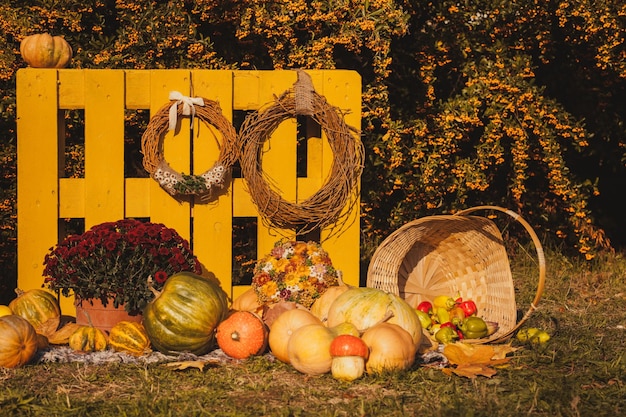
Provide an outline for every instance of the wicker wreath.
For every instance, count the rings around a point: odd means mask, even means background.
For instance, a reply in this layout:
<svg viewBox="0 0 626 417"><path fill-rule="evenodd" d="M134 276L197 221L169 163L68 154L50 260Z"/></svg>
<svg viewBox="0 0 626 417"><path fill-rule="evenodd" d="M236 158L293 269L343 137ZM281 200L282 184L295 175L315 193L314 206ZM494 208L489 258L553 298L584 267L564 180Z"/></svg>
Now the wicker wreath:
<svg viewBox="0 0 626 417"><path fill-rule="evenodd" d="M150 120L142 139L143 166L150 175L172 196L183 195L193 195L207 197L214 195L216 191L224 188L225 181L232 166L237 159L236 142L236 132L233 126L223 115L219 103L203 98L193 98L185 97L173 91L170 95L170 102L162 107ZM193 130L193 118L197 117L205 123L215 127L222 136L219 158L210 169L198 175L188 175L178 172L172 168L164 158L163 145L165 134L168 130L175 130L176 122L181 116L190 116Z"/></svg>
<svg viewBox="0 0 626 417"><path fill-rule="evenodd" d="M340 111L328 104L325 98L315 92L310 77L303 70L298 70L298 79L293 88L282 94L267 108L250 114L243 122L239 134L242 145L241 170L252 198L264 220L271 226L281 229L296 229L302 234L332 225L332 230L340 231L357 199L354 191L358 186L363 167L364 155L364 148L357 131L346 124ZM276 191L271 188L267 177L263 174L261 166L261 151L264 143L284 120L298 116L305 115L310 117L321 126L326 135L333 154L333 159L329 175L322 187L314 194L300 204L285 201Z"/></svg>

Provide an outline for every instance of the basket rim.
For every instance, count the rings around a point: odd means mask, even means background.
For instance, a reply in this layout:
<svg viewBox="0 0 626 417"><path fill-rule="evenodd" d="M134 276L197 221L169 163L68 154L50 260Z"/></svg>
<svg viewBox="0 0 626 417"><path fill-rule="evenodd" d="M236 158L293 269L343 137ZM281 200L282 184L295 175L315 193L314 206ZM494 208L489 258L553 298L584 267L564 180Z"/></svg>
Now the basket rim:
<svg viewBox="0 0 626 417"><path fill-rule="evenodd" d="M546 271L546 262L543 247L536 233L530 224L517 212L499 206L491 205L481 205L462 210L453 214L455 216L465 216L477 211L494 210L508 215L521 224L529 235L535 247L539 269L537 287L534 298L525 313L515 326L499 337L493 340L486 341L492 343L502 342L508 340L529 318L537 308L542 296L545 287Z"/></svg>

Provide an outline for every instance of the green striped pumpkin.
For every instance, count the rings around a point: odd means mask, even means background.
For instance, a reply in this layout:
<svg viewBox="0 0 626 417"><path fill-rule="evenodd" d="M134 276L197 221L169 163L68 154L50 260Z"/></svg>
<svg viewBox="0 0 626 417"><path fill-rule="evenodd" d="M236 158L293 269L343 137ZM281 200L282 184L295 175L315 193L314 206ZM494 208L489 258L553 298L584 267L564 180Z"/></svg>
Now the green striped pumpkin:
<svg viewBox="0 0 626 417"><path fill-rule="evenodd" d="M167 279L160 293L155 291L155 297L145 308L143 314L144 326L153 347L163 353L170 354L181 352L188 352L198 355L206 354L214 347L215 339L215 331L219 323L224 319L228 309L228 300L218 281L214 279L209 279L190 272L182 272L173 275Z"/></svg>

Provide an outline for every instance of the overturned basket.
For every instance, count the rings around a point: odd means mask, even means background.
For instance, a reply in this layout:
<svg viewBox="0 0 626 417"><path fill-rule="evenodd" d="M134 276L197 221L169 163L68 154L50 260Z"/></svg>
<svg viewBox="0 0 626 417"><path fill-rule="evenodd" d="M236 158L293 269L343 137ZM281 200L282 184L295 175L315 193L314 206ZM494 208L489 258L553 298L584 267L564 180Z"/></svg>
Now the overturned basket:
<svg viewBox="0 0 626 417"><path fill-rule="evenodd" d="M532 227L515 212L496 206L479 206L464 210L454 215L438 215L421 218L405 224L388 236L376 250L370 262L367 275L367 286L399 295L414 307L425 299L432 300L436 295L460 293L465 299L474 299L479 309L479 314L484 320L498 322L499 330L487 338L474 340L475 343L494 343L504 341L511 337L535 310L543 292L545 280L545 259L542 246ZM524 227L532 239L538 257L539 277L536 294L526 312L518 319L514 283L501 232L492 221L484 217L467 215L478 210L493 210L505 213L512 217Z"/></svg>

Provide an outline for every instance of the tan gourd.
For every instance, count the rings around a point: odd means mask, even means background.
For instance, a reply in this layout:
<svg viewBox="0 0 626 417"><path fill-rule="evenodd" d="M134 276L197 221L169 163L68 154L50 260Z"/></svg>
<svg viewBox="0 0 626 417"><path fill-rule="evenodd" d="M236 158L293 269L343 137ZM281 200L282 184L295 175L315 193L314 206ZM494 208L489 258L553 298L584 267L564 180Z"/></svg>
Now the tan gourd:
<svg viewBox="0 0 626 417"><path fill-rule="evenodd" d="M321 321L307 310L299 309L287 310L280 314L272 323L270 327L269 342L270 350L277 359L285 363L290 363L288 351L288 344L291 337L294 332L301 327L311 324L317 324L322 325Z"/></svg>

